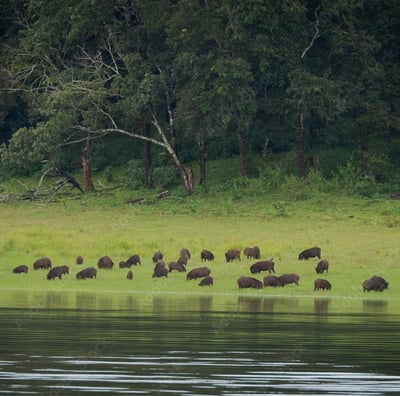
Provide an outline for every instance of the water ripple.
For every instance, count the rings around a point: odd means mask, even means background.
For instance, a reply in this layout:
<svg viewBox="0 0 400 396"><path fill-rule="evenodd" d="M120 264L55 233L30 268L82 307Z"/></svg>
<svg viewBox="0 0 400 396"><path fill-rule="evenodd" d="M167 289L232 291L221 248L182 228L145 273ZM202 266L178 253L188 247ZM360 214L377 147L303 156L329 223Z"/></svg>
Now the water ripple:
<svg viewBox="0 0 400 396"><path fill-rule="evenodd" d="M128 394L170 394L205 395L209 394L232 395L296 394L301 395L309 394L332 395L367 395L371 396L396 394L400 388L400 376L367 373L354 371L344 371L333 365L319 365L318 370L300 362L286 362L271 361L214 354L210 354L206 357L188 354L154 357L125 357L121 356L107 357L99 357L95 359L75 359L65 356L46 358L26 356L24 362L31 362L32 366L23 366L16 361L6 360L0 362L0 377L1 391L8 389L9 394L55 394L59 395L99 393Z"/></svg>

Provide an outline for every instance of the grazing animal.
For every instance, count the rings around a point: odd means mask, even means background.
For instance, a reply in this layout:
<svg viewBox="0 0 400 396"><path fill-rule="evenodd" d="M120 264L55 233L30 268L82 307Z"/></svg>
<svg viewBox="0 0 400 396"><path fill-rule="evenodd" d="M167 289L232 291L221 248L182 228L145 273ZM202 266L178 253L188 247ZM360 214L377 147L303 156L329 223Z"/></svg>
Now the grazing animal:
<svg viewBox="0 0 400 396"><path fill-rule="evenodd" d="M240 250L236 248L231 248L233 249L229 249L225 254L226 262L231 262L236 259L240 261L241 260L240 255Z"/></svg>
<svg viewBox="0 0 400 396"><path fill-rule="evenodd" d="M65 273L63 268L61 266L57 266L52 268L51 268L47 275L47 279L50 280L54 279L57 277L60 279L62 279L62 275Z"/></svg>
<svg viewBox="0 0 400 396"><path fill-rule="evenodd" d="M159 261L155 264L153 272L155 272L159 269L161 268L165 268L166 267L166 263L162 260Z"/></svg>
<svg viewBox="0 0 400 396"><path fill-rule="evenodd" d="M199 286L209 286L213 285L213 278L211 276L207 276L202 279L201 280L199 284Z"/></svg>
<svg viewBox="0 0 400 396"><path fill-rule="evenodd" d="M257 279L251 277L243 276L242 276L237 279L237 282L239 289L246 288L254 288L259 289L263 288L263 283Z"/></svg>
<svg viewBox="0 0 400 396"><path fill-rule="evenodd" d="M127 276L126 276L128 280L132 280L133 278L133 273L130 269L130 271L128 271Z"/></svg>
<svg viewBox="0 0 400 396"><path fill-rule="evenodd" d="M93 267L89 267L89 268L84 269L77 273L76 275L76 279L79 279L96 278L97 274L97 270Z"/></svg>
<svg viewBox="0 0 400 396"><path fill-rule="evenodd" d="M81 255L77 255L79 256L76 256L75 262L78 266L79 265L83 264L84 259L83 258Z"/></svg>
<svg viewBox="0 0 400 396"><path fill-rule="evenodd" d="M325 270L328 274L329 264L330 263L326 260L323 260L319 261L315 269L317 274L323 273Z"/></svg>
<svg viewBox="0 0 400 396"><path fill-rule="evenodd" d="M362 283L363 291L367 291L368 292L372 290L374 291L378 291L382 292L384 290L388 288L389 284L385 279L379 276L374 276L371 278L366 280Z"/></svg>
<svg viewBox="0 0 400 396"><path fill-rule="evenodd" d="M156 251L153 255L152 259L153 263L157 263L159 261L163 259L163 253L160 251Z"/></svg>
<svg viewBox="0 0 400 396"><path fill-rule="evenodd" d="M130 265L125 261L120 261L119 264L119 268L129 268L132 266Z"/></svg>
<svg viewBox="0 0 400 396"><path fill-rule="evenodd" d="M268 275L263 278L263 283L264 287L269 287L267 286L276 287L281 287L282 285L282 284L281 280L277 277L273 275Z"/></svg>
<svg viewBox="0 0 400 396"><path fill-rule="evenodd" d="M214 259L214 254L208 250L204 249L201 252L200 257L202 262L205 261L213 261Z"/></svg>
<svg viewBox="0 0 400 396"><path fill-rule="evenodd" d="M67 265L64 265L60 266L63 276L65 274L69 274L69 267Z"/></svg>
<svg viewBox="0 0 400 396"><path fill-rule="evenodd" d="M203 278L210 275L211 271L208 267L199 267L192 269L187 275L186 279L189 280L201 278Z"/></svg>
<svg viewBox="0 0 400 396"><path fill-rule="evenodd" d="M175 270L179 272L186 272L186 268L185 265L181 264L178 262L171 262L169 263L168 264L169 272L171 272Z"/></svg>
<svg viewBox="0 0 400 396"><path fill-rule="evenodd" d="M300 278L299 275L295 274L284 274L278 277L283 287L284 285L295 283L293 284L299 285L299 283L298 283Z"/></svg>
<svg viewBox="0 0 400 396"><path fill-rule="evenodd" d="M105 270L112 269L114 264L112 260L109 256L103 256L98 259L98 263L97 264L98 268L105 269Z"/></svg>
<svg viewBox="0 0 400 396"><path fill-rule="evenodd" d="M245 255L247 259L251 258L255 259L259 259L261 257L260 252L260 248L257 246L253 246L255 247L246 247L243 251L244 257Z"/></svg>
<svg viewBox="0 0 400 396"><path fill-rule="evenodd" d="M28 273L28 266L26 265L20 265L16 267L11 271L16 274L24 273Z"/></svg>
<svg viewBox="0 0 400 396"><path fill-rule="evenodd" d="M178 259L177 263L181 265L186 266L188 261L188 258L185 256L180 256Z"/></svg>
<svg viewBox="0 0 400 396"><path fill-rule="evenodd" d="M155 269L152 276L153 278L168 277L168 270L164 267L166 266L160 266L159 268Z"/></svg>
<svg viewBox="0 0 400 396"><path fill-rule="evenodd" d="M43 269L47 269L51 268L51 261L50 259L46 257L44 257L37 259L33 264L33 268L34 270Z"/></svg>
<svg viewBox="0 0 400 396"><path fill-rule="evenodd" d="M328 281L324 279L316 279L314 283L314 291L323 290L331 290L331 283Z"/></svg>
<svg viewBox="0 0 400 396"><path fill-rule="evenodd" d="M262 271L268 271L270 274L271 272L275 273L274 266L274 262L272 258L270 260L260 261L255 263L250 266L250 272L254 274L255 273L259 273Z"/></svg>
<svg viewBox="0 0 400 396"><path fill-rule="evenodd" d="M191 260L191 255L189 250L185 247L180 250L180 257L186 257L188 261L190 258Z"/></svg>
<svg viewBox="0 0 400 396"><path fill-rule="evenodd" d="M141 260L139 255L135 254L135 255L130 256L127 261L126 261L129 266L129 267L133 265L134 266L138 265L137 264L141 265Z"/></svg>
<svg viewBox="0 0 400 396"><path fill-rule="evenodd" d="M321 258L321 248L317 247L311 247L313 248L306 249L301 252L298 257L299 260L308 260L309 258L318 257L320 260Z"/></svg>

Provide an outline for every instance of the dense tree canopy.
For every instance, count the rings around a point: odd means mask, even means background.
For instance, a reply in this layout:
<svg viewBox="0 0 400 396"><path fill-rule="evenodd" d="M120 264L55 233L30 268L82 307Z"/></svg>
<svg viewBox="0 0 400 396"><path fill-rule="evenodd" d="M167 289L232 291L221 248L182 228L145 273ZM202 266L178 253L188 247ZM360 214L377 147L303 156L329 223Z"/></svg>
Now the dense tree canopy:
<svg viewBox="0 0 400 396"><path fill-rule="evenodd" d="M142 0L64 0L5 0L0 15L0 132L2 168L21 175L40 169L45 160L72 169L83 166L87 191L93 188L90 178L90 161L96 162L98 142L106 146L129 137L127 153L118 155L118 161L139 158L143 161L146 177L143 183L152 187L152 154L166 152L166 163L176 168L188 193L192 193L194 185L191 162L200 163L200 183L206 183L206 158L239 155L239 173L244 176L248 173L247 158L249 154L258 155L267 149L273 152L294 150L297 154L299 175L305 176L314 149L328 150L342 145L371 175L387 177L387 172L398 172L400 165L400 61L398 44L400 36L400 3L396 0Z"/></svg>

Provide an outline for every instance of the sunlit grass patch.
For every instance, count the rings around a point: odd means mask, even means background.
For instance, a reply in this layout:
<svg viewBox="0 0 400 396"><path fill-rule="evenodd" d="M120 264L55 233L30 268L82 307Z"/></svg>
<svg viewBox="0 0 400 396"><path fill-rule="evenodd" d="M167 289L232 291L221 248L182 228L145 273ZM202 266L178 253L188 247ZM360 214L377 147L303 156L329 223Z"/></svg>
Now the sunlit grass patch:
<svg viewBox="0 0 400 396"><path fill-rule="evenodd" d="M81 292L144 293L149 295L166 293L214 295L222 294L274 296L319 296L323 298L342 298L347 301L360 298L377 299L400 299L400 290L396 280L400 279L398 233L397 226L388 226L387 218L399 221L399 202L375 200L368 205L368 200L329 196L325 199L295 202L279 199L285 209L286 216L274 214L276 197L267 197L263 199L230 201L228 212L225 201L201 198L201 205L195 205L187 198L172 196L152 205L128 205L121 197L110 194L107 199L89 195L79 200L67 200L38 207L35 203L4 204L0 206L2 229L0 237L0 289L25 289ZM300 286L288 285L283 288L266 288L259 290L239 290L236 281L240 275L253 276L261 280L266 273L251 275L249 268L256 260L243 258L230 264L225 261L224 252L233 247L242 248L256 245L260 247L262 259L274 259L276 274L297 273L300 277ZM186 247L193 253L187 270L200 266L209 266L214 280L214 286L200 288L197 281L186 281L186 274L173 272L165 279L152 279L153 268L152 255L157 250L163 251L165 263L178 260L181 247ZM55 265L70 265L70 274L61 280L47 281L45 271L33 271L32 263L41 256L49 256ZM79 281L74 277L79 270L88 266L96 267L98 258L108 254L114 261L114 267L111 271L98 270L98 279ZM298 261L299 251L312 246L321 246L322 256L330 262L329 273L315 274L317 259ZM381 275L389 281L389 288L382 293L363 293L361 286L363 280L374 275ZM143 264L132 268L134 276L132 282L126 279L127 270L118 268L119 261L126 260L131 254L140 254ZM332 283L332 291L313 292L314 280L319 277L324 278ZM215 255L215 262L200 262L201 249L211 250ZM29 266L28 274L12 275L12 269L21 263ZM75 265L75 257L79 254L84 257L84 265Z"/></svg>

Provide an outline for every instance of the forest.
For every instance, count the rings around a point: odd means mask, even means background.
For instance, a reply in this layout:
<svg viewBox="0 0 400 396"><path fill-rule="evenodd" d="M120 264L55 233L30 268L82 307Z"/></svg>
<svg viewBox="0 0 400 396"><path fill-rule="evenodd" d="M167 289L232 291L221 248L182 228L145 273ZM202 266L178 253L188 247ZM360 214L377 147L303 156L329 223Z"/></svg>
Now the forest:
<svg viewBox="0 0 400 396"><path fill-rule="evenodd" d="M345 171L378 184L390 184L391 190L400 180L400 7L399 0L63 0L3 0L0 14L0 177L4 179L39 174L53 168L82 173L85 192L94 190L92 172L112 167L129 169L137 180L136 187L156 188L158 179L167 179L171 173L190 196L196 187L207 183L207 162L219 159L237 158L237 177L258 177L266 165L278 169L280 156L289 155L295 165L290 171L298 178L306 178L309 172L318 172L324 179Z"/></svg>

